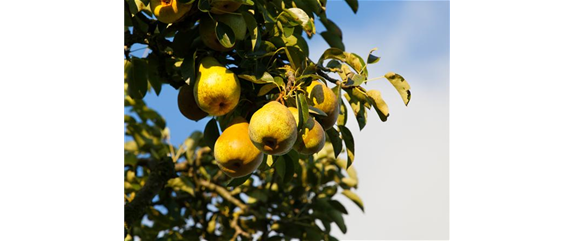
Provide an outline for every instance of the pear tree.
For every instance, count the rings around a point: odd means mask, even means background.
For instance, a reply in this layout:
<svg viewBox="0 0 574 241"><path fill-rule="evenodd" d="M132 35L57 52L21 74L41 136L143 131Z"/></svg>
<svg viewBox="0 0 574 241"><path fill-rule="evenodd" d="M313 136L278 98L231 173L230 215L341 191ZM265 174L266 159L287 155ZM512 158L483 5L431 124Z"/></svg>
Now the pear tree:
<svg viewBox="0 0 574 241"><path fill-rule="evenodd" d="M355 192L359 184L354 166L355 146L353 134L347 127L347 118L354 115L361 130L366 126L367 112L374 111L383 123L389 116L389 109L378 90L368 89L365 84L369 79L368 66L379 61L372 51L363 57L356 53L346 52L341 30L326 14L328 0L124 0L124 104L126 108L124 156L124 227L126 240L336 240L331 231L336 227L344 233L348 230L343 217L349 212L337 199L346 197L364 211L363 201ZM190 123L204 119L209 120L202 131L195 131L182 143L170 143L169 135L168 123L159 113L146 105L145 96L152 93L163 98L162 88L173 88L179 91L175 105ZM307 41L317 35L315 26L320 23L327 29L318 35L331 46L316 60L310 59ZM405 105L409 103L411 96L409 84L398 74L390 72L384 76L397 90ZM133 55L134 47L145 45L148 55L138 57ZM358 0L345 0L356 14L358 8Z"/></svg>

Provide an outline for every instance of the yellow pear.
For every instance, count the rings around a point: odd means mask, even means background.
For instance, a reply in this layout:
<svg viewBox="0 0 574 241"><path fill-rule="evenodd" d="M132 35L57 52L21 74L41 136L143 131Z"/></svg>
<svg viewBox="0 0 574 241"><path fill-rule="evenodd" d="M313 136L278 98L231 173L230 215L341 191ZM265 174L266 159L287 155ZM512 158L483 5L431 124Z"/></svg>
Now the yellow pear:
<svg viewBox="0 0 574 241"><path fill-rule="evenodd" d="M213 57L208 56L201 59L197 78L194 85L194 97L200 109L213 116L220 116L228 113L236 107L239 101L241 89L237 76L231 71L221 64Z"/></svg>
<svg viewBox="0 0 574 241"><path fill-rule="evenodd" d="M263 160L263 153L253 145L249 137L248 132L249 125L245 119L241 117L236 117L226 129L222 133L215 143L214 148L214 156L217 163L221 170L227 175L234 178L245 176L251 173L257 169Z"/></svg>
<svg viewBox="0 0 574 241"><path fill-rule="evenodd" d="M238 0L211 0L210 3L211 3L211 7L210 12L216 14L220 14L231 13L237 10L242 5L242 1Z"/></svg>
<svg viewBox="0 0 574 241"><path fill-rule="evenodd" d="M194 97L193 92L193 87L185 84L180 88L179 92L177 102L178 100L178 107L181 113L186 117L191 120L197 121L207 116L208 114L200 109L197 104Z"/></svg>
<svg viewBox="0 0 574 241"><path fill-rule="evenodd" d="M311 155L320 151L323 147L325 143L325 133L322 127L317 121L310 117L307 119L308 125L312 128L305 128L302 132L298 134L298 138L293 147L296 151L302 154L307 155ZM298 125L299 115L297 108L289 107L289 110L293 115Z"/></svg>
<svg viewBox="0 0 574 241"><path fill-rule="evenodd" d="M200 37L203 43L208 47L216 51L224 52L229 51L233 48L227 48L222 45L219 41L216 34L215 30L216 26L216 22L212 19L207 16L200 19L199 28Z"/></svg>
<svg viewBox="0 0 574 241"><path fill-rule="evenodd" d="M236 41L238 40L242 40L244 39L246 35L247 29L246 23L242 15L238 14L224 14L222 15L218 15L214 16L217 21L223 23L227 25L233 30L235 37Z"/></svg>
<svg viewBox="0 0 574 241"><path fill-rule="evenodd" d="M180 3L176 0L151 0L150 3L152 12L156 16L158 20L164 23L172 23L178 20L184 16L191 8L193 4Z"/></svg>
<svg viewBox="0 0 574 241"><path fill-rule="evenodd" d="M293 116L285 106L276 101L271 101L255 112L252 117L249 126L249 136L254 145L263 152L270 155L281 155L290 151L297 139L297 124Z"/></svg>
<svg viewBox="0 0 574 241"><path fill-rule="evenodd" d="M319 109L327 114L327 116L317 116L317 120L322 126L326 130L331 129L336 122L338 118L339 112L339 101L337 97L334 92L323 83L319 81L315 80L306 88L308 95L309 104Z"/></svg>

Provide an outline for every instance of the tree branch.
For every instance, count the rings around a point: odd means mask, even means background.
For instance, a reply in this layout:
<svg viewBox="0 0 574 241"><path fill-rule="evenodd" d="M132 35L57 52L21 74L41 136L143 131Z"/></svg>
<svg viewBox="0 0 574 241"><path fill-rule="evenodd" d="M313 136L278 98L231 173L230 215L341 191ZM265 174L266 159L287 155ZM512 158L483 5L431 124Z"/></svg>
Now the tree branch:
<svg viewBox="0 0 574 241"><path fill-rule="evenodd" d="M166 184L169 179L175 177L174 165L171 159L167 157L151 166L151 174L150 175L144 186L140 189L132 201L124 205L124 222L131 228L132 223L141 218L145 212L146 207L150 205L153 198Z"/></svg>
<svg viewBox="0 0 574 241"><path fill-rule="evenodd" d="M248 211L248 207L243 203L239 200L235 198L228 192L226 188L220 186L203 179L199 179L198 182L201 186L205 187L210 190L214 191L220 195L223 198L237 206L244 211Z"/></svg>

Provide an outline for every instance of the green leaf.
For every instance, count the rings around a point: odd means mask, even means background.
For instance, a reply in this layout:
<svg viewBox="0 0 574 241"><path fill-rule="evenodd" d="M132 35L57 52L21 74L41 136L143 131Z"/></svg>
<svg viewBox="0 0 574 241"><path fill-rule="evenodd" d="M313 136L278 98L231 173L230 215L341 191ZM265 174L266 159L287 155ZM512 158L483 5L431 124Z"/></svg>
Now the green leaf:
<svg viewBox="0 0 574 241"><path fill-rule="evenodd" d="M362 201L359 196L355 193L349 190L343 190L342 193L344 195L350 199L352 201L364 212L363 202Z"/></svg>
<svg viewBox="0 0 574 241"><path fill-rule="evenodd" d="M385 76L391 83L399 93L401 96L406 106L407 106L410 101L411 97L410 86L406 80L401 76L398 74L392 72L388 72Z"/></svg>
<svg viewBox="0 0 574 241"><path fill-rule="evenodd" d="M340 100L339 117L338 115L337 125L346 125L347 121L347 108L344 102L340 99L339 102Z"/></svg>
<svg viewBox="0 0 574 241"><path fill-rule="evenodd" d="M305 95L304 93L299 93L297 96L297 106L299 119L298 122L298 129L301 130L305 128L310 128L310 126L307 126L307 121L309 117L309 110Z"/></svg>
<svg viewBox="0 0 574 241"><path fill-rule="evenodd" d="M332 199L327 201L331 207L332 207L342 213L347 214L348 214L347 210L346 209L339 201L335 200Z"/></svg>
<svg viewBox="0 0 574 241"><path fill-rule="evenodd" d="M219 42L223 47L228 48L232 48L235 44L235 35L232 29L227 25L222 22L216 22L216 29L215 27L216 36Z"/></svg>
<svg viewBox="0 0 574 241"><path fill-rule="evenodd" d="M124 155L124 165L130 165L135 167L135 166L137 163L137 158L135 154L131 152L125 152Z"/></svg>
<svg viewBox="0 0 574 241"><path fill-rule="evenodd" d="M158 69L159 65L159 62L156 56L157 55L151 55L147 58L148 62L148 80L150 84L154 90L157 96L160 94L162 86L161 78L160 78Z"/></svg>
<svg viewBox="0 0 574 241"><path fill-rule="evenodd" d="M246 194L250 197L253 198L258 201L265 202L267 202L268 198L268 196L265 191L257 189L253 190Z"/></svg>
<svg viewBox="0 0 574 241"><path fill-rule="evenodd" d="M345 62L346 60L345 52L342 50L338 48L330 48L326 50L325 50L323 54L321 56L318 61L318 65L322 65L323 61L327 59L334 59Z"/></svg>
<svg viewBox="0 0 574 241"><path fill-rule="evenodd" d="M292 68L297 72L301 71L302 72L306 67L306 57L302 51L299 48L291 46L289 46L284 48Z"/></svg>
<svg viewBox="0 0 574 241"><path fill-rule="evenodd" d="M337 60L331 60L327 63L326 67L330 69L331 69L332 72L336 71L341 68L341 62L340 62Z"/></svg>
<svg viewBox="0 0 574 241"><path fill-rule="evenodd" d="M277 88L277 85L275 84L267 84L263 86L262 86L259 91L257 97L265 95L275 88Z"/></svg>
<svg viewBox="0 0 574 241"><path fill-rule="evenodd" d="M255 18L251 13L247 11L243 11L242 14L244 18L248 31L250 38L252 50L253 51L258 48L258 46L260 42L260 37L258 34L258 26L257 22Z"/></svg>
<svg viewBox="0 0 574 241"><path fill-rule="evenodd" d="M389 112L388 107L386 103L381 96L381 93L377 90L369 90L367 93L370 98L371 98L374 105L376 111L379 117L383 122L387 121L388 115L389 117Z"/></svg>
<svg viewBox="0 0 574 241"><path fill-rule="evenodd" d="M344 220L340 211L332 209L334 210L328 210L327 214L337 225L342 232L345 233L346 233L347 229L346 224L345 226Z"/></svg>
<svg viewBox="0 0 574 241"><path fill-rule="evenodd" d="M340 28L331 20L326 18L321 18L320 20L327 30L327 31L336 35L340 38L342 39L342 32Z"/></svg>
<svg viewBox="0 0 574 241"><path fill-rule="evenodd" d="M367 113L365 108L365 104L368 104L366 100L366 98L360 91L355 88L351 88L353 89L345 89L346 92L345 97L351 106L351 107L359 125L360 130L361 130L366 126L367 120Z"/></svg>
<svg viewBox="0 0 574 241"><path fill-rule="evenodd" d="M218 128L216 119L212 118L206 125L204 131L204 138L205 142L212 150L214 149L214 145L216 141L219 137L220 133Z"/></svg>
<svg viewBox="0 0 574 241"><path fill-rule="evenodd" d="M348 77L345 83L346 86L358 86L365 82L366 78L364 76L350 72L347 77Z"/></svg>
<svg viewBox="0 0 574 241"><path fill-rule="evenodd" d="M350 7L353 11L355 13L357 13L358 9L358 0L345 0Z"/></svg>
<svg viewBox="0 0 574 241"><path fill-rule="evenodd" d="M197 55L197 51L196 51L192 53L194 54L186 57L183 60L180 67L181 71L181 76L186 83L190 86L193 86L195 83L195 59Z"/></svg>
<svg viewBox="0 0 574 241"><path fill-rule="evenodd" d="M275 170L282 180L283 180L286 172L286 165L285 160L279 157L274 156L273 158L274 160L274 166Z"/></svg>
<svg viewBox="0 0 574 241"><path fill-rule="evenodd" d="M240 185L244 183L251 177L252 173L245 176L237 178L233 178L226 184L224 185L227 187L235 187Z"/></svg>
<svg viewBox="0 0 574 241"><path fill-rule="evenodd" d="M381 58L374 55L372 55L372 52L376 51L379 48L373 48L369 53L367 62L368 64L372 64L377 63L380 59Z"/></svg>
<svg viewBox="0 0 574 241"><path fill-rule="evenodd" d="M345 52L346 61L345 62L355 70L355 72L365 77L366 78L368 78L368 71L366 67L366 65L363 59L359 55L352 53Z"/></svg>
<svg viewBox="0 0 574 241"><path fill-rule="evenodd" d="M320 33L320 34L329 45L329 46L333 48L337 48L344 51L345 49L345 47L342 41L342 38L336 34L331 32L325 31L323 32Z"/></svg>
<svg viewBox="0 0 574 241"><path fill-rule="evenodd" d="M309 110L309 113L315 114L321 116L325 116L326 118L327 114L326 113L319 109L313 106L308 106Z"/></svg>
<svg viewBox="0 0 574 241"><path fill-rule="evenodd" d="M288 183L292 180L294 172L294 162L289 155L283 155L282 158L281 158L285 165L285 171L283 177L282 176L283 183Z"/></svg>
<svg viewBox="0 0 574 241"><path fill-rule="evenodd" d="M261 84L274 83L274 79L272 75L267 72L264 72L260 79L256 77L257 76L246 74L242 74L238 75L239 78L252 82L256 84Z"/></svg>
<svg viewBox="0 0 574 241"><path fill-rule="evenodd" d="M352 164L354 160L354 139L351 132L350 131L347 127L343 126L338 126L343 138L347 152L348 159L347 160L347 168L349 168Z"/></svg>
<svg viewBox="0 0 574 241"><path fill-rule="evenodd" d="M211 7L210 0L199 0L198 7L199 10L203 12L207 12L206 13L210 11Z"/></svg>
<svg viewBox="0 0 574 241"><path fill-rule="evenodd" d="M146 60L134 57L132 57L125 69L127 72L128 94L134 99L142 99L146 94L148 89L148 85L147 74L148 73Z"/></svg>
<svg viewBox="0 0 574 241"><path fill-rule="evenodd" d="M334 154L334 158L336 159L341 152L342 150L342 140L339 135L339 132L334 128L332 128L326 131L328 137L330 141L333 146Z"/></svg>

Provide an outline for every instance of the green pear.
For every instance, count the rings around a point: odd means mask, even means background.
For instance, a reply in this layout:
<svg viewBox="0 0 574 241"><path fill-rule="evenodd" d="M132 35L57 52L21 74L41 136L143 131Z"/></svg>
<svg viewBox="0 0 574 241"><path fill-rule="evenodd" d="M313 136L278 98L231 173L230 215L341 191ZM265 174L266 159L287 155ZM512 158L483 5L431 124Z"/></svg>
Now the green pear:
<svg viewBox="0 0 574 241"><path fill-rule="evenodd" d="M217 20L215 21L221 22L229 26L233 30L235 37L236 41L239 40L243 40L245 37L247 32L247 28L246 23L242 15L238 14L225 14L221 15L217 15L213 17Z"/></svg>
<svg viewBox="0 0 574 241"><path fill-rule="evenodd" d="M296 151L302 154L307 155L311 155L320 151L324 147L325 141L325 133L323 129L319 123L310 116L307 120L307 126L312 126L309 128L305 128L298 134L298 138L293 147ZM299 118L299 114L297 108L289 107L288 109L293 115L298 125Z"/></svg>
<svg viewBox="0 0 574 241"><path fill-rule="evenodd" d="M213 116L220 116L228 113L236 107L239 101L241 89L237 76L231 71L221 64L213 57L208 56L201 59L197 78L194 85L194 97L200 109Z"/></svg>
<svg viewBox="0 0 574 241"><path fill-rule="evenodd" d="M241 7L243 1L239 0L212 0L210 1L211 7L210 12L216 14L220 14L231 13L235 11Z"/></svg>
<svg viewBox="0 0 574 241"><path fill-rule="evenodd" d="M297 124L291 112L283 105L276 101L271 101L255 112L251 118L249 126L249 136L254 145L263 152L270 155L283 155L291 150L297 138Z"/></svg>
<svg viewBox="0 0 574 241"><path fill-rule="evenodd" d="M248 132L249 125L245 119L241 117L236 117L226 129L222 133L216 141L214 147L214 156L217 163L221 170L227 175L234 178L245 176L256 170L263 161L263 153L253 145L249 137Z"/></svg>
<svg viewBox="0 0 574 241"><path fill-rule="evenodd" d="M197 104L194 97L193 92L193 87L185 84L180 88L177 100L178 102L178 107L181 113L186 117L191 120L197 121L207 116L208 114L200 109Z"/></svg>
<svg viewBox="0 0 574 241"><path fill-rule="evenodd" d="M327 116L317 116L317 120L322 126L326 130L330 129L337 121L339 114L339 110L340 104L338 99L334 92L323 83L319 81L314 80L306 89L308 96L308 103L314 107L319 109L327 114Z"/></svg>
<svg viewBox="0 0 574 241"><path fill-rule="evenodd" d="M215 29L216 27L216 22L208 16L204 16L206 17L201 18L199 24L199 29L200 37L203 43L208 47L216 51L225 52L232 50L232 48L227 48L222 45L219 41L217 37Z"/></svg>

